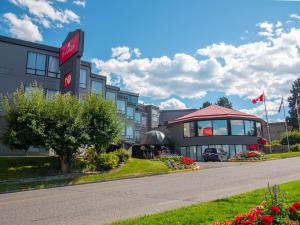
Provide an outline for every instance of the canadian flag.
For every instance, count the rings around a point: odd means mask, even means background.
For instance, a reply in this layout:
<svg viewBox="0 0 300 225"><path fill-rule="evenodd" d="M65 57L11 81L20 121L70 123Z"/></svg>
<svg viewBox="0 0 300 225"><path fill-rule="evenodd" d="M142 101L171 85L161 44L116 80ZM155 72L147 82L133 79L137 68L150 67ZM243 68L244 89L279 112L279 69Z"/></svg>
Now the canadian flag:
<svg viewBox="0 0 300 225"><path fill-rule="evenodd" d="M255 104L258 102L263 102L264 100L264 94L261 94L260 96L254 99L252 99L252 103Z"/></svg>

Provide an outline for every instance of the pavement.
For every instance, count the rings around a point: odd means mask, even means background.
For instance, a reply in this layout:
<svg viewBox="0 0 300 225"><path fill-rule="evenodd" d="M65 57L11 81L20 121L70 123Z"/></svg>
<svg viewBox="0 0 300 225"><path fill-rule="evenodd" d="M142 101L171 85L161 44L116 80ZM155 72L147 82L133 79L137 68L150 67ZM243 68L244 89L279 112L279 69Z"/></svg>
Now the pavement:
<svg viewBox="0 0 300 225"><path fill-rule="evenodd" d="M268 183L273 184L278 184L294 180L300 179L300 157L286 159L251 163L236 163L206 164L200 163L205 169L197 171L162 175L80 185L12 193L0 195L0 225L98 225L112 222L116 220L140 216L189 205L218 199L267 186Z"/></svg>

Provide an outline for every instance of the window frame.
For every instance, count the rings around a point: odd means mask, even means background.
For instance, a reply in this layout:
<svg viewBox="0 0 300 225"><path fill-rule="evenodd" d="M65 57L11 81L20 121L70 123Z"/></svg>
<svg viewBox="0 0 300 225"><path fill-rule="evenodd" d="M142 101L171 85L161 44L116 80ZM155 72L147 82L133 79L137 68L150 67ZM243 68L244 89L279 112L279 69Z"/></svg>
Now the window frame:
<svg viewBox="0 0 300 225"><path fill-rule="evenodd" d="M46 76L46 71L48 70L47 65L48 67L48 58L46 54L36 52L32 51L27 51L26 66L26 74L34 75L39 76ZM44 70L37 69L37 56L40 55L41 55L45 57ZM35 68L28 67L28 63L29 55L30 53L35 54L35 59L34 66ZM37 71L42 71L45 73L42 75L37 73ZM30 70L34 71L34 73L28 72L28 70Z"/></svg>

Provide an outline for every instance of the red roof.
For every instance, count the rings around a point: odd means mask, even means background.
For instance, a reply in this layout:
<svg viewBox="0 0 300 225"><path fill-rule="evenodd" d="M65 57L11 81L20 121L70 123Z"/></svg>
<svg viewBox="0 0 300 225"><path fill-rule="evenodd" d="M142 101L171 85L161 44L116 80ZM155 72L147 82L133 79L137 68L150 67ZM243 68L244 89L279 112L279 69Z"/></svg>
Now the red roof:
<svg viewBox="0 0 300 225"><path fill-rule="evenodd" d="M181 117L177 118L174 120L169 122L169 124L174 124L183 122L187 122L196 120L215 119L248 119L257 121L261 122L265 122L262 119L254 115L252 115L223 107L216 105L212 105L202 109L201 109Z"/></svg>

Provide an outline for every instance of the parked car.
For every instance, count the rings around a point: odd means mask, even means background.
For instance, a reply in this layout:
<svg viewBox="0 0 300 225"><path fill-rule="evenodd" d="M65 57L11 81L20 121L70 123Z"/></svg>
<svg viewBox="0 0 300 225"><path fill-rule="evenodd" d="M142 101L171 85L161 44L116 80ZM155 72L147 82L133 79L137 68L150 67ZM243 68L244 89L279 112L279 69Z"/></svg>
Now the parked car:
<svg viewBox="0 0 300 225"><path fill-rule="evenodd" d="M211 161L217 161L221 162L225 160L227 160L227 153L222 149L212 148L209 148L205 149L205 150L203 154L203 158L204 162Z"/></svg>

